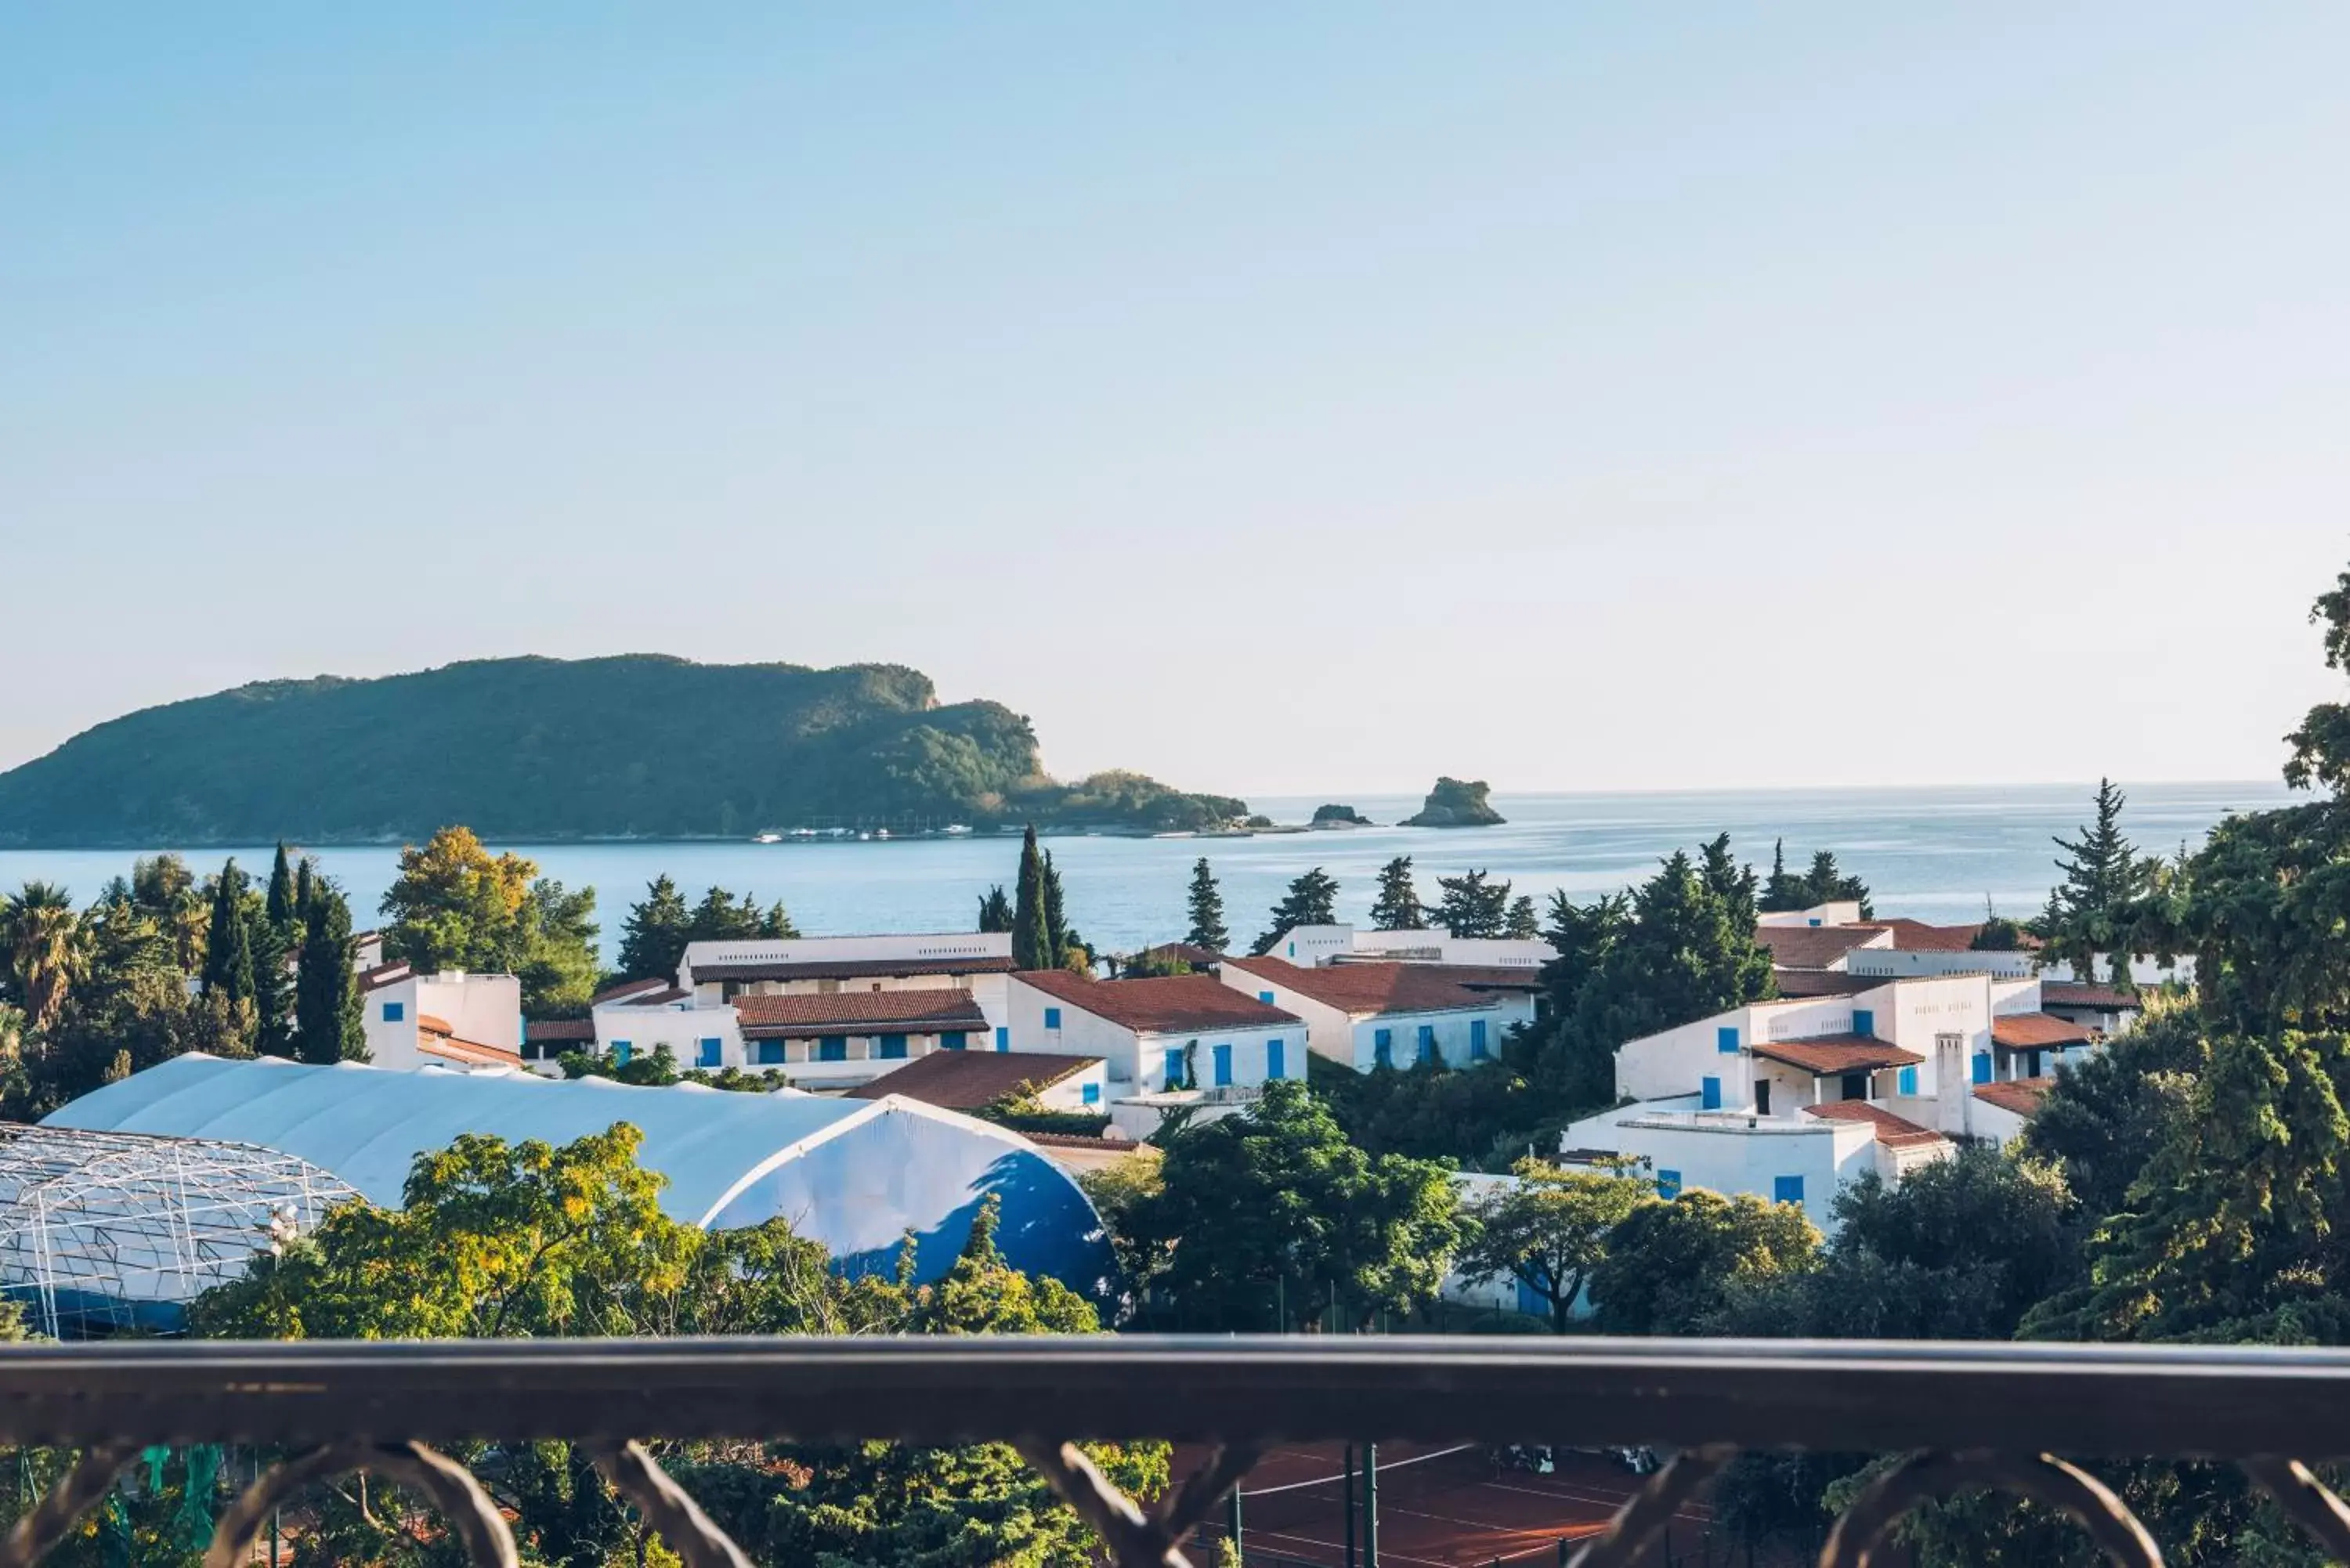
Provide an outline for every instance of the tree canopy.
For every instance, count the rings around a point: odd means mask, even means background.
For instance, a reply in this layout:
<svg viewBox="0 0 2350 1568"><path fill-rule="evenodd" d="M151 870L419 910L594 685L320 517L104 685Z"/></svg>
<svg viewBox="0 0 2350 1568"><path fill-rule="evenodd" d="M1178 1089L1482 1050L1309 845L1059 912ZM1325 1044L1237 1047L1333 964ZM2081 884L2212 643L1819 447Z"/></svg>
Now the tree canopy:
<svg viewBox="0 0 2350 1568"><path fill-rule="evenodd" d="M509 852L493 857L469 827L449 826L423 844L402 848L397 878L381 900L379 912L390 920L383 936L386 957L406 960L423 971L452 969L487 973L511 972L521 978L525 1013L540 1018L583 1012L598 981L594 888L569 891L559 882L539 877L536 864Z"/></svg>
<svg viewBox="0 0 2350 1568"><path fill-rule="evenodd" d="M1285 932L1301 926L1320 926L1336 924L1336 903L1339 884L1321 867L1316 866L1292 880L1282 900L1270 909L1268 929L1257 938L1250 951L1257 956L1268 953Z"/></svg>

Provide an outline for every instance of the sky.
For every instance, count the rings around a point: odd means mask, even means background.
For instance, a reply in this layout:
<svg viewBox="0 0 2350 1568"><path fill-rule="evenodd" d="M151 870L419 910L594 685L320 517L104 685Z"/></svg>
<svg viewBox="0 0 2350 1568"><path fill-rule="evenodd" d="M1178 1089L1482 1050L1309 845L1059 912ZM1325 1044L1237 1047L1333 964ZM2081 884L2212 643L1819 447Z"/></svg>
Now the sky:
<svg viewBox="0 0 2350 1568"><path fill-rule="evenodd" d="M662 651L711 661L899 662L1032 716L1055 774L1122 766L1238 794L1422 789L1440 772L1526 791L2272 777L2300 711L2336 694L2305 609L2350 559L2349 6L2117 4L1908 6L604 5L10 6L0 20L0 767L131 709L276 676L382 674L484 656Z"/></svg>

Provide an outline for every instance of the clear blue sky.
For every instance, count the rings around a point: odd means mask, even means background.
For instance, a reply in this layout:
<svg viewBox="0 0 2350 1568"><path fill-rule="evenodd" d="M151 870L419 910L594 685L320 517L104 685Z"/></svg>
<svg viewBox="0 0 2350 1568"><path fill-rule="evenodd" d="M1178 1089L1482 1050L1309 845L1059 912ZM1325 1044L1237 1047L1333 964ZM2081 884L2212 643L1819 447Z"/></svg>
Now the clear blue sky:
<svg viewBox="0 0 2350 1568"><path fill-rule="evenodd" d="M11 6L0 28L0 765L127 709L273 675L387 672L479 655L663 650L707 659L899 660L1033 715L1057 773L1125 764L1236 793L1421 787L1440 769L1517 789L2269 776L2299 710L2329 691L2303 611L2350 555L2350 8L2338 5L603 6Z"/></svg>

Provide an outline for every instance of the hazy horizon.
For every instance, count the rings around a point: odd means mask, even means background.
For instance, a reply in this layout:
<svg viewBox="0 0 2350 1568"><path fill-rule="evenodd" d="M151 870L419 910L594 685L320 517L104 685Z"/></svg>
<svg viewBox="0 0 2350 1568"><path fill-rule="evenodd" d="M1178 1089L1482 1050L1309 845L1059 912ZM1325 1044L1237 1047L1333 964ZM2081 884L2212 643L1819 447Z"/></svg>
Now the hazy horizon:
<svg viewBox="0 0 2350 1568"><path fill-rule="evenodd" d="M470 658L658 650L710 662L900 663L1030 716L1055 775L1126 766L1194 790L1297 796L1332 777L1405 794L1446 773L1524 794L2270 779L2303 711L2338 692L2305 611L2350 558L2350 213L2330 194L2350 141L2350 10L2154 6L1586 10L1507 5L1463 16L1353 7L805 11L721 2L684 16L601 5L0 14L0 574L13 592L0 769L133 710L266 679L395 673Z"/></svg>

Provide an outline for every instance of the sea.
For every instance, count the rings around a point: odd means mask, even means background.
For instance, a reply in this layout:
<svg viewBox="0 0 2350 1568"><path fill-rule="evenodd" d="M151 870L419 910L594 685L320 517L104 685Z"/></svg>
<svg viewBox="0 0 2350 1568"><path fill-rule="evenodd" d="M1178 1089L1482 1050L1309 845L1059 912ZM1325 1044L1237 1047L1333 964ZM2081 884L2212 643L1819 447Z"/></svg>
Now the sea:
<svg viewBox="0 0 2350 1568"><path fill-rule="evenodd" d="M2017 919L2038 912L2057 876L2055 836L2075 836L2091 806L2089 785L1493 795L1504 826L1434 831L1389 826L1208 838L1050 835L1045 840L1062 875L1071 922L1097 951L1127 951L1185 934L1187 886L1196 859L1206 857L1221 884L1234 942L1253 939L1292 877L1318 866L1338 880L1340 918L1366 920L1378 867L1397 855L1410 856L1423 900L1435 902L1438 877L1479 867L1546 906L1554 890L1583 901L1643 879L1663 857L1728 831L1736 855L1767 872L1776 841L1797 869L1823 846L1869 884L1877 914L1950 923L1979 919L1987 907ZM542 875L597 891L604 953L610 958L627 907L665 872L693 899L712 884L783 903L807 935L972 929L980 900L993 885L1014 886L1019 850L1016 836L868 841L495 843L536 862ZM2124 826L2142 850L2172 855L2194 846L2228 814L2272 807L2293 798L2280 783L2172 784L2129 787ZM84 903L145 850L0 850L0 889L36 878L62 883ZM397 845L325 846L309 851L351 898L356 924L367 927L397 871ZM1275 821L1303 823L1325 801L1347 805L1388 826L1418 810L1419 797L1340 794L1251 802ZM176 847L202 874L231 856L265 877L274 846Z"/></svg>

